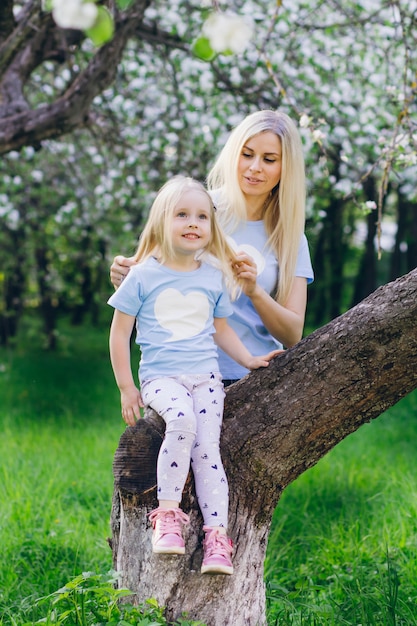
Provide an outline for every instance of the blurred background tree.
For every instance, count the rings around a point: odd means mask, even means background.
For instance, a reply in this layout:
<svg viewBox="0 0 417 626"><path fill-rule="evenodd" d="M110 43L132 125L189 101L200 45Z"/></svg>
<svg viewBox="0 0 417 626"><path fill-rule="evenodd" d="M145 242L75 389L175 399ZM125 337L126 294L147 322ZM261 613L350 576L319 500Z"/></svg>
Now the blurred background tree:
<svg viewBox="0 0 417 626"><path fill-rule="evenodd" d="M261 108L281 108L298 122L305 149L308 183L308 209L306 231L310 244L316 279L309 291L307 331L321 325L355 304L379 286L417 266L417 154L417 27L416 2L372 0L338 2L250 0L197 3L181 0L170 2L135 0L129 3L103 2L115 28L108 42L97 47L83 31L60 28L39 0L3 0L0 9L0 207L2 263L0 269L0 343L14 343L23 318L51 349L58 343L58 321L64 315L76 325L88 321L98 324L111 288L108 278L108 267L115 253L132 254L156 190L173 174L186 173L203 181L213 160L233 126L248 113ZM214 11L233 11L252 26L252 36L240 54L217 54L208 62L193 54L205 20Z"/></svg>

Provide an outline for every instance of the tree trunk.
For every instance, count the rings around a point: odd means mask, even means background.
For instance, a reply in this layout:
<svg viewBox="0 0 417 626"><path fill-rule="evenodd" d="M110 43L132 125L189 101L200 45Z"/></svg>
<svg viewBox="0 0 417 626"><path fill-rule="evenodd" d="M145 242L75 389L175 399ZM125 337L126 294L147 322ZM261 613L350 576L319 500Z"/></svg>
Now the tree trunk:
<svg viewBox="0 0 417 626"><path fill-rule="evenodd" d="M195 499L191 477L187 483L182 503L184 510L191 513L191 524L185 529L186 553L184 557L156 556L151 553L151 529L145 515L156 505L156 459L163 435L163 421L153 413L122 434L114 460L115 485L112 511L113 553L116 569L121 572L121 583L135 592L138 603L152 596L165 607L168 620L178 619L184 610L190 618L201 620L209 626L258 626L266 624L263 564L272 515L283 489L348 435L380 414L417 387L417 269L409 274L379 289L351 310L317 331L275 359L267 369L254 372L228 389L222 438L222 452L230 487L230 534L235 544L234 561L235 573L231 576L200 576L202 521Z"/></svg>
<svg viewBox="0 0 417 626"><path fill-rule="evenodd" d="M377 216L375 211L370 211L366 217L367 233L363 252L358 271L355 280L354 292L351 304L351 307L355 305L374 291L377 285L377 274L375 248L375 239L377 232ZM377 201L377 192L375 179L371 175L363 184L365 196L370 201Z"/></svg>
<svg viewBox="0 0 417 626"><path fill-rule="evenodd" d="M56 333L57 308L53 303L53 291L49 283L48 277L49 271L48 248L42 242L38 242L35 249L35 255L37 279L40 299L39 308L42 318L45 337L45 347L49 350L55 350L57 340Z"/></svg>
<svg viewBox="0 0 417 626"><path fill-rule="evenodd" d="M390 279L393 280L399 276L413 269L417 264L417 231L416 208L416 203L410 201L398 190L397 227L394 249L391 256L390 269Z"/></svg>
<svg viewBox="0 0 417 626"><path fill-rule="evenodd" d="M4 274L4 279L0 285L0 345L6 346L12 339L16 337L24 306L24 297L26 286L26 277L23 269L25 266L25 229L21 226L15 230L4 228L0 245L4 256L4 261L2 265L2 270Z"/></svg>

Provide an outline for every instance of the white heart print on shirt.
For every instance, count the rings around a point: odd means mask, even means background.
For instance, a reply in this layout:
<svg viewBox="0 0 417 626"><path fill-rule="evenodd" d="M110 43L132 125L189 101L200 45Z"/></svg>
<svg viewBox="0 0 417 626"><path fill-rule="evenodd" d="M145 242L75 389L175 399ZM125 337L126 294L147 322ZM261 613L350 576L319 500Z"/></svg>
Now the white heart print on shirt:
<svg viewBox="0 0 417 626"><path fill-rule="evenodd" d="M161 326L172 333L172 336L166 341L170 342L189 338L195 336L203 330L208 319L210 310L208 298L205 294L195 291L185 295L176 289L172 288L168 288L159 294L156 299L154 309L156 319Z"/></svg>
<svg viewBox="0 0 417 626"><path fill-rule="evenodd" d="M253 246L249 244L237 244L235 240L232 237L228 236L227 239L229 243L232 248L236 253L241 251L244 252L253 258L257 267L257 275L260 275L263 271L265 267L265 258L258 249Z"/></svg>

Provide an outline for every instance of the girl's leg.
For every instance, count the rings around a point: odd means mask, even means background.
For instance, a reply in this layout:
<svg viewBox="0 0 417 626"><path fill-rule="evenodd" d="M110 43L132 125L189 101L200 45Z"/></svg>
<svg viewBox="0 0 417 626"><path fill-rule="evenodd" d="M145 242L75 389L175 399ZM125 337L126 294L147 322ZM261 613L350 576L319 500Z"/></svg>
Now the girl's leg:
<svg viewBox="0 0 417 626"><path fill-rule="evenodd" d="M220 453L220 438L223 415L223 410L225 393L220 376L213 373L210 377L195 385L193 391L194 409L197 420L197 433L191 454L191 465L193 470L198 501L203 517L205 526L212 527L218 527L225 531L228 523L228 484Z"/></svg>
<svg viewBox="0 0 417 626"><path fill-rule="evenodd" d="M220 439L224 399L224 389L219 376L213 375L210 380L195 387L193 392L195 413L197 417L197 434L192 453L192 463L198 499L205 523L203 527L205 534L203 543L204 555L201 570L201 574L233 574L233 566L232 561L233 545L226 533L228 521L228 485L220 454Z"/></svg>
<svg viewBox="0 0 417 626"><path fill-rule="evenodd" d="M188 390L174 378L162 378L145 383L142 388L142 394L145 404L151 406L158 414L162 416L166 424L165 436L160 449L157 465L158 500L180 503L184 486L189 471L191 451L196 436L196 419L194 413L193 400Z"/></svg>
<svg viewBox="0 0 417 626"><path fill-rule="evenodd" d="M195 438L196 426L191 395L184 386L180 384L174 379L166 378L146 382L142 387L142 394L145 404L150 406L162 416L166 423L166 430L164 439L159 453L157 465L157 475L159 507L150 513L149 517L154 529L152 539L153 552L160 554L185 554L185 546L182 534L182 525L189 523L189 517L179 507L185 482L189 471L191 447Z"/></svg>

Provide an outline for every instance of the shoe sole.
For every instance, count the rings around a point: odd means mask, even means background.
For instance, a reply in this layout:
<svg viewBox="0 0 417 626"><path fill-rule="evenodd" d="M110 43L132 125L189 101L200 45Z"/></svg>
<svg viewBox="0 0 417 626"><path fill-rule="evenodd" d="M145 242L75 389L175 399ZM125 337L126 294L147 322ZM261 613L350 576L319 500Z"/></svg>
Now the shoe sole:
<svg viewBox="0 0 417 626"><path fill-rule="evenodd" d="M223 566L207 565L209 566L202 566L201 569L201 574L219 574L232 575L233 573L233 567Z"/></svg>
<svg viewBox="0 0 417 626"><path fill-rule="evenodd" d="M185 553L185 548L177 547L170 548L164 547L153 546L152 549L153 553L156 554L178 555L184 555Z"/></svg>

